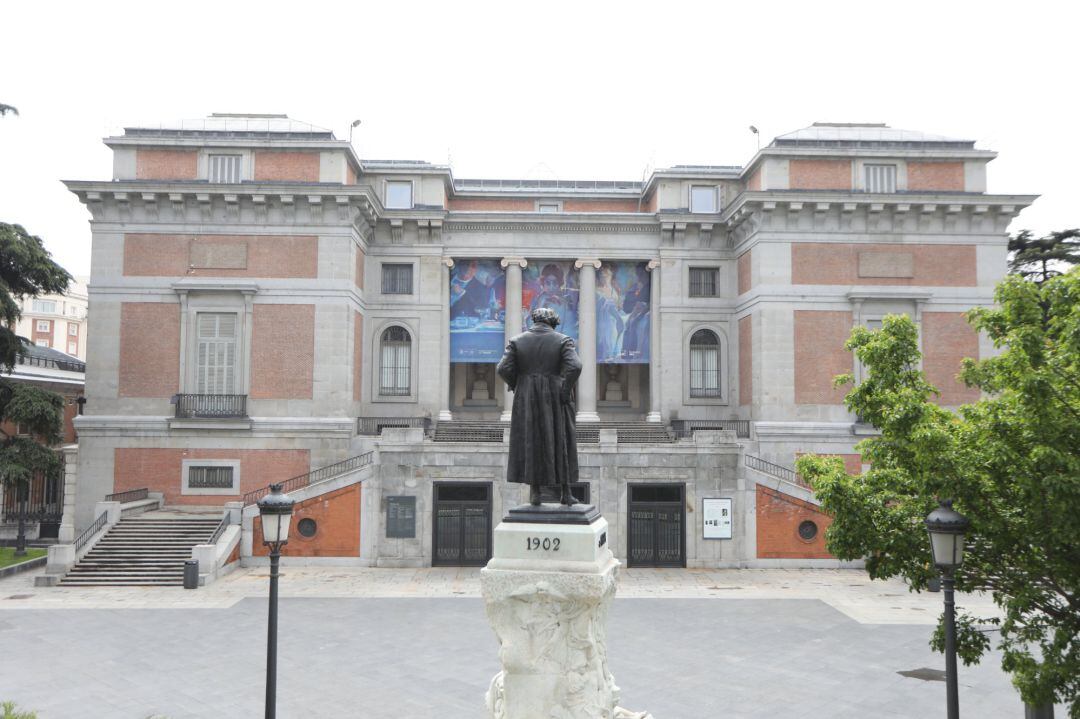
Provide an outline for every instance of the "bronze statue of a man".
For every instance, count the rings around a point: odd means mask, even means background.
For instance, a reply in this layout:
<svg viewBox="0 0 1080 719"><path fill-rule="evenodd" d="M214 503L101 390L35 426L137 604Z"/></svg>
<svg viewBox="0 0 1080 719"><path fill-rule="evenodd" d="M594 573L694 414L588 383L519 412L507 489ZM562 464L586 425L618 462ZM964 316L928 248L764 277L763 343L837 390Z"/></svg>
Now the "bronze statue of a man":
<svg viewBox="0 0 1080 719"><path fill-rule="evenodd" d="M527 331L511 338L496 371L514 393L511 424L507 481L530 485L530 503L537 506L546 498L570 506L576 503L570 492L570 483L578 481L578 464L576 442L576 411L573 402L573 388L583 368L573 339L556 331L560 318L554 310L542 306L531 313L533 324Z"/></svg>

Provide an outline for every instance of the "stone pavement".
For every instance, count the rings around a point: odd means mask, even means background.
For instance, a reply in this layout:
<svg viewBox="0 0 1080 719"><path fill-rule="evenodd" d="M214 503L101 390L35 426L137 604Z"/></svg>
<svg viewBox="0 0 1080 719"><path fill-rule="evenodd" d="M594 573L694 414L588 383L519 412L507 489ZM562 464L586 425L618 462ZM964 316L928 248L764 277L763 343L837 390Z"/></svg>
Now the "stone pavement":
<svg viewBox="0 0 1080 719"><path fill-rule="evenodd" d="M857 570L633 570L623 571L609 626L610 662L627 708L651 710L658 719L697 719L701 717L918 717L943 715L944 683L903 677L897 671L944 667L942 658L929 650L926 639L941 607L941 594L912 595L898 582L871 582ZM241 569L211 586L192 591L179 588L34 588L31 573L0 580L0 697L39 711L39 718L253 717L261 714L264 675L267 569ZM483 716L482 694L498 668L496 643L479 598L478 569L378 569L286 566L281 583L279 670L279 717L318 717L478 719ZM1019 700L993 655L977 667L961 667L960 703L965 717L1022 717ZM991 608L987 598L961 597L960 604L975 611Z"/></svg>

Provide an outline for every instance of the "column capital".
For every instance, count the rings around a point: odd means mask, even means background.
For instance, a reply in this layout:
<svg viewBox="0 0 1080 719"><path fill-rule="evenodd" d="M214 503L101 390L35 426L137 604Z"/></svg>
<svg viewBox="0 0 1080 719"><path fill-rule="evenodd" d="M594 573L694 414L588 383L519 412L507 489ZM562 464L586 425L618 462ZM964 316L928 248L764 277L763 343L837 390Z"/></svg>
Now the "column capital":
<svg viewBox="0 0 1080 719"><path fill-rule="evenodd" d="M455 265L454 259L449 257L442 257L440 262L448 268L452 269Z"/></svg>
<svg viewBox="0 0 1080 719"><path fill-rule="evenodd" d="M659 258L655 258L657 259L652 259L647 262L646 269L651 272L661 266L662 262Z"/></svg>
<svg viewBox="0 0 1080 719"><path fill-rule="evenodd" d="M500 265L502 268L506 268L511 265L516 265L523 269L527 267L527 260L522 257L505 257L500 260Z"/></svg>
<svg viewBox="0 0 1080 719"><path fill-rule="evenodd" d="M594 258L582 258L575 261L574 268L579 270L587 265L591 266L595 269L599 269L601 266L601 260Z"/></svg>

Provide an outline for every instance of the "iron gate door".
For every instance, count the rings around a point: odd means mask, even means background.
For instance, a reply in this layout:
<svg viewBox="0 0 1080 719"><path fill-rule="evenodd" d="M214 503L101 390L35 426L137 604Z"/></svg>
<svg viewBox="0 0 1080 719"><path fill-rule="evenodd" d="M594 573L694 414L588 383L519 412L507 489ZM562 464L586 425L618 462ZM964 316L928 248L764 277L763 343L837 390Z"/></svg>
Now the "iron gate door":
<svg viewBox="0 0 1080 719"><path fill-rule="evenodd" d="M685 484L629 484L628 529L628 567L685 567Z"/></svg>
<svg viewBox="0 0 1080 719"><path fill-rule="evenodd" d="M492 508L491 497L492 483L435 482L433 487L434 497L434 508L432 564L436 566L484 566L491 557L491 520Z"/></svg>

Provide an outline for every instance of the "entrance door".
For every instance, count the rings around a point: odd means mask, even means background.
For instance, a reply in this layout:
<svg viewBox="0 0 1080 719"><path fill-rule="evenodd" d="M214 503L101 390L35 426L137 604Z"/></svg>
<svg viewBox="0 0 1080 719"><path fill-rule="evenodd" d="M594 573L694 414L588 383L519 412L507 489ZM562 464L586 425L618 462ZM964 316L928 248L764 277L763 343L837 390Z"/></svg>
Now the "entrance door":
<svg viewBox="0 0 1080 719"><path fill-rule="evenodd" d="M432 564L436 566L484 566L491 557L491 522L492 506L491 497L492 483L435 482L433 487L434 497L434 508Z"/></svg>
<svg viewBox="0 0 1080 719"><path fill-rule="evenodd" d="M628 529L628 567L685 567L685 484L629 484Z"/></svg>

